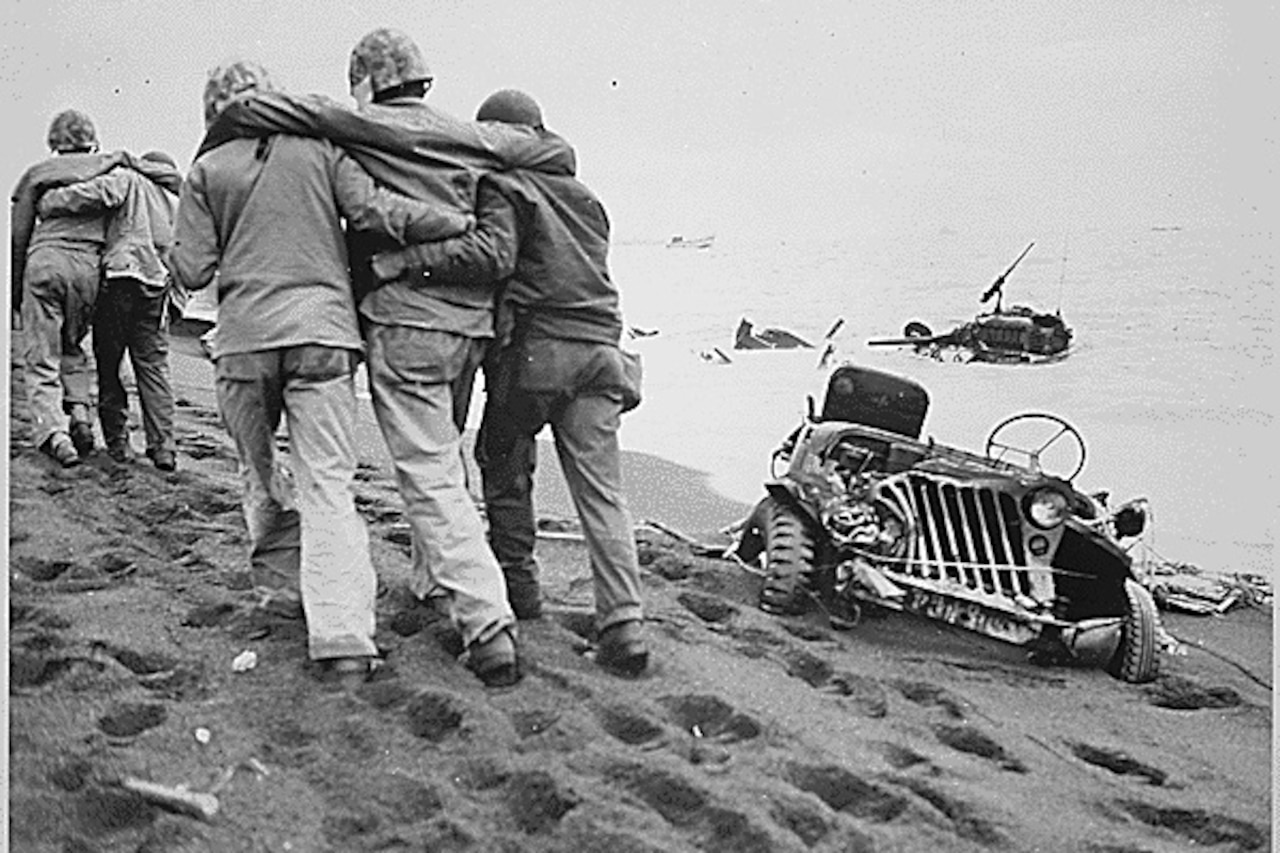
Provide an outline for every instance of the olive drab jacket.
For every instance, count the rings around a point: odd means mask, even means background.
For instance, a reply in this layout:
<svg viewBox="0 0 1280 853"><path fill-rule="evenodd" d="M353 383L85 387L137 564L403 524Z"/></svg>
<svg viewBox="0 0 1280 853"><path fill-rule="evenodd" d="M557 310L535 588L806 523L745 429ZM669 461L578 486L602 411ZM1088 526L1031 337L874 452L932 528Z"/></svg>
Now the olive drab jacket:
<svg viewBox="0 0 1280 853"><path fill-rule="evenodd" d="M163 293L169 276L164 259L173 242L173 222L182 178L177 169L167 164L136 158L128 166L121 166L88 180L47 191L40 199L37 209L42 219L57 217L109 213L106 227L103 263L106 278L130 278L140 282L155 295Z"/></svg>
<svg viewBox="0 0 1280 853"><path fill-rule="evenodd" d="M209 129L200 151L211 150L233 138L275 133L325 137L347 150L378 182L398 192L470 213L476 209L478 181L482 176L540 156L574 155L567 143L557 137L542 138L529 129L461 121L415 98L394 99L356 112L323 97L262 93L232 103ZM373 322L445 331L475 337L492 336L492 286L443 283L438 286L419 287L396 281L379 288L367 264L373 253L397 247L357 229L349 229L352 269L362 316Z"/></svg>
<svg viewBox="0 0 1280 853"><path fill-rule="evenodd" d="M411 246L374 257L373 270L382 280L405 280L411 286L504 281L499 312L503 326L519 318L523 335L617 345L622 329L619 294L607 267L610 225L605 209L594 193L576 178L576 160L567 145L532 152L506 171L485 175L480 184L476 230L445 241ZM545 129L537 133L544 139L560 139Z"/></svg>
<svg viewBox="0 0 1280 853"><path fill-rule="evenodd" d="M392 193L381 187L349 156L327 140L275 134L258 140L235 139L198 156L183 187L170 262L175 279L190 291L207 286L218 272L218 321L212 343L213 357L310 343L358 350L361 345L341 219L361 229L380 233L396 244L443 238L465 232L473 223L472 215Z"/></svg>
<svg viewBox="0 0 1280 853"><path fill-rule="evenodd" d="M124 151L105 154L87 154L71 153L56 155L33 165L21 176L11 196L11 250L10 254L12 305L15 310L19 309L23 300L23 285L29 253L46 246L76 250L100 251L105 241L105 217L99 213L40 220L37 216L37 204L42 194L50 188L72 184L93 178L129 160Z"/></svg>
<svg viewBox="0 0 1280 853"><path fill-rule="evenodd" d="M507 171L491 173L480 180L476 229L457 237L374 256L373 269L380 277L413 287L439 287L438 281L455 284L501 283L497 311L497 336L503 347L495 375L485 377L491 393L503 398L517 388L539 400L602 394L614 397L626 413L641 401L642 367L639 355L620 349L622 322L618 292L607 265L610 225L601 201L575 177L576 165L571 150L528 157ZM544 129L539 136L558 138Z"/></svg>

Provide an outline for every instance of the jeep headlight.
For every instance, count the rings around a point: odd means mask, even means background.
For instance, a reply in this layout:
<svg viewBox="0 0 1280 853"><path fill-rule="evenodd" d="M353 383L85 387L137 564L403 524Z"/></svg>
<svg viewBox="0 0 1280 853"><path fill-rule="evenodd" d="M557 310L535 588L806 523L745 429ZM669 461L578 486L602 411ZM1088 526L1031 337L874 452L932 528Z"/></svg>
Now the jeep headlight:
<svg viewBox="0 0 1280 853"><path fill-rule="evenodd" d="M1055 489L1045 487L1030 492L1024 499L1023 504L1024 513L1031 523L1042 529L1050 529L1063 523L1069 514L1069 501L1066 495Z"/></svg>

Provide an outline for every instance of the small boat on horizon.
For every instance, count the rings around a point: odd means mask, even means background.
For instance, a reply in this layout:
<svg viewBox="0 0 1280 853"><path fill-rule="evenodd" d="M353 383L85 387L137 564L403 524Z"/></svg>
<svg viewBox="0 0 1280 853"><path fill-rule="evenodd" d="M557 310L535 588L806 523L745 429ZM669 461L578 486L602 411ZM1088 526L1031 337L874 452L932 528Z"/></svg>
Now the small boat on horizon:
<svg viewBox="0 0 1280 853"><path fill-rule="evenodd" d="M712 235L696 238L686 238L681 235L674 235L666 244L666 248L684 248L707 249L712 247L715 237Z"/></svg>

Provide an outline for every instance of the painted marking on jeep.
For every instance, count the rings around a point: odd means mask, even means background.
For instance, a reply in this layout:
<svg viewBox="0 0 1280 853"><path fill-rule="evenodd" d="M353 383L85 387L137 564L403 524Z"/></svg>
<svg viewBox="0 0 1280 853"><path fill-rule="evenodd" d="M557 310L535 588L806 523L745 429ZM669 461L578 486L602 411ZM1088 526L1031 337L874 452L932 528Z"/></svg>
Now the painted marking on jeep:
<svg viewBox="0 0 1280 853"><path fill-rule="evenodd" d="M1039 636L1039 630L1031 625L976 603L917 588L910 588L903 602L904 609L926 617L952 624L1015 644L1022 644Z"/></svg>

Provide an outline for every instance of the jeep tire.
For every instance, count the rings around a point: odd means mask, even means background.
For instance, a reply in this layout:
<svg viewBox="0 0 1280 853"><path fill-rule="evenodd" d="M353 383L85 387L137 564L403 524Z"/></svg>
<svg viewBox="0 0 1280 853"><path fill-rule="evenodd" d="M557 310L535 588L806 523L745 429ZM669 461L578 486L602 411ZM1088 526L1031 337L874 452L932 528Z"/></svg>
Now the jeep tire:
<svg viewBox="0 0 1280 853"><path fill-rule="evenodd" d="M1132 580L1126 580L1124 586L1126 610L1122 625L1120 644L1106 669L1110 674L1128 683L1144 683L1152 681L1157 677L1159 668L1159 616L1154 600L1146 588Z"/></svg>
<svg viewBox="0 0 1280 853"><path fill-rule="evenodd" d="M809 609L813 599L811 592L817 592L814 580L816 550L814 536L799 512L776 497L768 495L762 503L763 530L766 579L760 593L759 606L763 611L776 615L798 615Z"/></svg>

